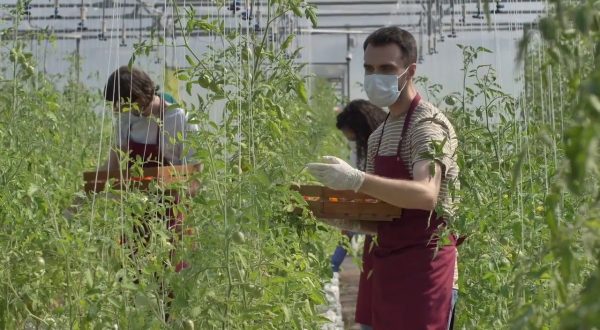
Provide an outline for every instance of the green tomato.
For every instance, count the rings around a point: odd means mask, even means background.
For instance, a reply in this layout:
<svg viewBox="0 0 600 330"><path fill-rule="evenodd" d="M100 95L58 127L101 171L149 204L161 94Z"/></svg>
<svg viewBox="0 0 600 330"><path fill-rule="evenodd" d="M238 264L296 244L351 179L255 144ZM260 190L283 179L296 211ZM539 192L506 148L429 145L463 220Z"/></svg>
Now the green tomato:
<svg viewBox="0 0 600 330"><path fill-rule="evenodd" d="M248 287L248 292L252 298L258 298L262 296L263 292L263 288L259 286L253 284L249 284Z"/></svg>
<svg viewBox="0 0 600 330"><path fill-rule="evenodd" d="M185 330L194 330L194 323L193 321L188 319L184 321L183 326Z"/></svg>
<svg viewBox="0 0 600 330"><path fill-rule="evenodd" d="M243 172L243 171L236 163L234 166L233 164L232 170L233 174L241 175Z"/></svg>
<svg viewBox="0 0 600 330"><path fill-rule="evenodd" d="M444 98L444 100L446 104L452 106L456 104L455 100L453 96L448 96Z"/></svg>
<svg viewBox="0 0 600 330"><path fill-rule="evenodd" d="M30 76L34 74L35 72L35 71L34 67L28 64L25 64L25 70L27 74L28 75Z"/></svg>
<svg viewBox="0 0 600 330"><path fill-rule="evenodd" d="M234 241L235 242L239 244L243 244L245 242L245 238L244 234L240 231L236 232L235 232L232 237Z"/></svg>
<svg viewBox="0 0 600 330"><path fill-rule="evenodd" d="M213 291L208 291L205 295L205 296L207 299L207 300L211 301L215 299L216 297L215 292Z"/></svg>

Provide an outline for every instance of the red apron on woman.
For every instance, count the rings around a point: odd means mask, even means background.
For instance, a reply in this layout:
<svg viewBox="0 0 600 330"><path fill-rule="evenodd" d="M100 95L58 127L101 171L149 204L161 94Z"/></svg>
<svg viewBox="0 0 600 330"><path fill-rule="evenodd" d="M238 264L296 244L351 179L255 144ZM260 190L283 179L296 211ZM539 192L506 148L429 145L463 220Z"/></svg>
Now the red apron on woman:
<svg viewBox="0 0 600 330"><path fill-rule="evenodd" d="M162 126L164 122L163 119L163 111L168 107L163 101L163 105L160 110L160 119L157 131L156 140L156 144L144 143L139 143L132 140L131 137L128 137L128 147L130 159L129 166L131 167L139 157L142 161L142 167L145 168L164 166L166 162L162 154L160 146ZM181 213L175 215L172 207L167 207L166 212L167 228L174 231L178 234L180 234L183 221L183 214ZM176 273L190 266L184 261L177 263L175 268ZM172 205L175 205L179 203L179 196L176 194L173 202L168 202ZM131 129L131 124L129 128Z"/></svg>
<svg viewBox="0 0 600 330"><path fill-rule="evenodd" d="M436 251L437 243L439 239L435 234L438 227L445 224L444 220L434 212L412 209L404 209L400 218L390 222L386 222L378 224L378 241L372 252L373 263L372 284L372 325L374 330L422 330L447 330L451 306L451 296L456 253L454 236L451 240L451 245L441 247ZM402 160L402 145L413 114L421 98L418 94L413 100L405 119L397 154L392 156L382 156L378 155L385 128L384 122L374 163L375 174L386 178L413 180L408 164Z"/></svg>

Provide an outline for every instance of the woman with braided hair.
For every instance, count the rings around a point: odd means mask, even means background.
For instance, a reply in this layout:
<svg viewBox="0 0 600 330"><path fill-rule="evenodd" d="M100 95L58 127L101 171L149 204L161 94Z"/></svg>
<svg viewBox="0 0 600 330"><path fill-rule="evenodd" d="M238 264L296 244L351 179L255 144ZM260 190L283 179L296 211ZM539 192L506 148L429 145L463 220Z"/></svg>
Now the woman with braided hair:
<svg viewBox="0 0 600 330"><path fill-rule="evenodd" d="M356 168L363 171L366 169L368 141L369 137L374 130L383 123L386 117L387 113L379 107L365 100L358 99L351 102L338 114L336 126L341 130L350 143L352 151L351 162ZM371 267L370 252L372 239L370 235L366 235L363 250L362 264L363 268L360 277L355 319L357 323L364 325L370 325L370 282L368 279ZM346 251L344 247L339 245L336 249L332 257L333 272L337 272L346 255ZM350 238L355 234L351 231L347 231L342 231Z"/></svg>

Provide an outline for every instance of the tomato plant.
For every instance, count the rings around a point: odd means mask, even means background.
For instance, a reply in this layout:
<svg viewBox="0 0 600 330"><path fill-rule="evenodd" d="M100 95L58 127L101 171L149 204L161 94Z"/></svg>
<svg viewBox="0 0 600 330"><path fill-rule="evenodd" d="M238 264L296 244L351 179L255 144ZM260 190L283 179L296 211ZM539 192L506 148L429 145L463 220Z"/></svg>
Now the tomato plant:
<svg viewBox="0 0 600 330"><path fill-rule="evenodd" d="M597 51L598 27L590 17L598 17L597 9L590 2L571 6L559 1L553 1L554 8L550 15L540 21L539 30L529 30L521 44L522 92L513 96L503 92L503 86L497 85L494 69L488 65L474 65L477 55L487 49L463 46L463 92L443 97L447 110L455 125L460 141L459 164L461 168L460 189L455 191L461 200L459 212L452 222L452 230L468 237L464 245L459 248L459 261L461 301L458 306L458 326L466 328L592 328L598 325L598 304L590 297L597 296L598 251L597 208L597 168L593 165L597 160L598 124L594 101L597 97L597 61L589 61Z"/></svg>
<svg viewBox="0 0 600 330"><path fill-rule="evenodd" d="M186 215L184 235L175 240L160 220L167 207L156 198L167 198L158 186L151 186L150 193L130 189L121 191L111 187L95 196L83 194L81 172L95 168L110 143L110 110L98 116L91 109L101 107L101 95L66 77L49 77L36 73L34 59L17 39L13 45L3 45L2 70L0 117L0 140L4 147L0 174L1 227L1 248L6 252L0 262L0 328L46 327L51 328L218 328L291 329L316 328L323 320L316 307L324 302L322 282L330 276L328 253L332 250L330 237L339 235L305 215L294 215L295 205L303 203L299 195L288 188L291 182L306 179L302 166L319 154L334 154L344 142L335 131L331 110L337 101L330 87L316 80L314 91L306 88L307 77L301 76L290 41L276 43L268 40L269 26L290 12L315 21L313 8L291 1L273 3L265 32L249 35L224 32L219 21L207 22L178 8L186 36L198 29L211 29L225 47L200 56L188 47L190 68L180 71L179 78L191 87L198 86L208 92L197 95L198 103L185 105L191 120L203 128L188 140L205 169L195 177L203 183L199 193L174 209ZM223 108L222 120L212 122L207 110ZM192 266L176 274L175 264L183 259ZM140 45L132 62L144 55L146 49ZM71 81L63 89L56 87L62 78Z"/></svg>

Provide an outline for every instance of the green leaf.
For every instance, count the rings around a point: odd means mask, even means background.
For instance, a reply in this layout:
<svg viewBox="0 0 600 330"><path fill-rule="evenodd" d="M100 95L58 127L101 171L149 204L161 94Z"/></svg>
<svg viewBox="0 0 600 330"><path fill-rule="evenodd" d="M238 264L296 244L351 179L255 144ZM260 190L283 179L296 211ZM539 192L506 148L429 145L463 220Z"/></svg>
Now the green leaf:
<svg viewBox="0 0 600 330"><path fill-rule="evenodd" d="M291 9L293 12L295 16L301 17L303 16L302 13L300 6L297 4L291 4Z"/></svg>
<svg viewBox="0 0 600 330"><path fill-rule="evenodd" d="M31 198L32 198L35 193L39 190L39 187L33 184L31 184L27 191L27 196Z"/></svg>
<svg viewBox="0 0 600 330"><path fill-rule="evenodd" d="M84 272L85 280L85 282L88 287L92 287L93 285L93 278L90 269L86 269Z"/></svg>
<svg viewBox="0 0 600 330"><path fill-rule="evenodd" d="M241 52L242 58L245 61L249 61L252 57L252 49L249 47L244 47Z"/></svg>
<svg viewBox="0 0 600 330"><path fill-rule="evenodd" d="M152 305L153 303L151 299L149 298L144 294L140 292L138 292L135 297L135 302L136 306L141 307L147 307Z"/></svg>
<svg viewBox="0 0 600 330"><path fill-rule="evenodd" d="M286 39L281 45L281 49L284 50L285 50L289 47L295 36L294 34L290 34Z"/></svg>
<svg viewBox="0 0 600 330"><path fill-rule="evenodd" d="M57 103L52 101L48 101L47 100L46 105L50 111L56 111L60 109L60 105Z"/></svg>
<svg viewBox="0 0 600 330"><path fill-rule="evenodd" d="M557 25L554 19L550 17L545 17L539 20L539 28L542 35L546 40L555 40L557 36Z"/></svg>
<svg viewBox="0 0 600 330"><path fill-rule="evenodd" d="M131 70L133 66L136 59L136 53L134 52L131 57L129 61L128 62L128 68Z"/></svg>
<svg viewBox="0 0 600 330"><path fill-rule="evenodd" d="M289 322L290 320L290 312L288 307L284 305L282 306L281 307L282 311L284 315L284 318L285 322Z"/></svg>
<svg viewBox="0 0 600 330"><path fill-rule="evenodd" d="M185 57L186 60L191 67L194 67L198 64L195 61L190 55L186 54Z"/></svg>
<svg viewBox="0 0 600 330"><path fill-rule="evenodd" d="M47 111L46 115L52 122L56 123L58 122L58 118L57 117L54 113L48 112Z"/></svg>
<svg viewBox="0 0 600 330"><path fill-rule="evenodd" d="M199 29L208 32L216 32L217 28L217 26L216 25L211 23L204 19L200 19L202 20L193 20L191 26L195 29ZM190 25L188 22L188 26Z"/></svg>
<svg viewBox="0 0 600 330"><path fill-rule="evenodd" d="M308 97L305 85L303 81L298 81L298 83L296 85L296 93L305 104L308 104Z"/></svg>
<svg viewBox="0 0 600 330"><path fill-rule="evenodd" d="M311 22L313 28L315 28L318 26L317 21L317 16L315 12L313 7L309 6L308 5L305 9L305 15Z"/></svg>
<svg viewBox="0 0 600 330"><path fill-rule="evenodd" d="M589 97L589 102L593 109L600 114L600 100L597 95L591 94Z"/></svg>
<svg viewBox="0 0 600 330"><path fill-rule="evenodd" d="M581 6L576 10L574 19L575 23L575 25L579 31L583 34L587 34L589 30L590 20L590 18L588 8L584 7L586 6Z"/></svg>

